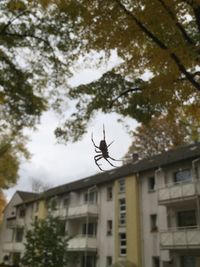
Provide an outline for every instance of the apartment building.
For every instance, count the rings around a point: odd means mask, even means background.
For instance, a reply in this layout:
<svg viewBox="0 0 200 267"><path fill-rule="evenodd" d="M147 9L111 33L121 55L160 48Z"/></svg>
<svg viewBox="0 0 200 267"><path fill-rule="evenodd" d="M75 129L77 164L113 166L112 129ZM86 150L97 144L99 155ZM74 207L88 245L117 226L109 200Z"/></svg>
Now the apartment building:
<svg viewBox="0 0 200 267"><path fill-rule="evenodd" d="M68 245L68 249L72 252L78 252L79 259L69 267L108 267L117 262L125 260L129 261L133 267L200 267L200 205L199 201L200 191L200 143L188 146L182 147L145 160L136 161L115 169L50 189L41 194L35 194L17 191L4 211L4 216L0 238L0 262L5 258L11 263L18 261L24 250L25 232L31 227L31 223L35 220L43 219L50 213L54 216L59 216L65 226L66 234L73 236Z"/></svg>
<svg viewBox="0 0 200 267"><path fill-rule="evenodd" d="M135 266L140 266L139 235L139 223L136 181L136 177L130 174L126 177L127 168L123 168L118 170L102 173L60 186L51 189L41 194L30 194L30 197L22 201L17 198L24 193L27 197L30 193L17 191L4 211L4 217L1 234L0 251L0 262L6 259L11 264L18 262L24 251L24 244L26 231L31 228L32 221L43 219L50 213L54 216L58 216L64 221L66 234L72 236L68 245L68 250L72 252L78 252L79 259L69 267L98 267L109 266L113 263L120 260L125 259L135 263Z"/></svg>
<svg viewBox="0 0 200 267"><path fill-rule="evenodd" d="M200 144L196 144L187 146L153 157L147 161L144 161L137 164L140 196L141 237L142 243L142 266L149 267L199 267L200 265L200 183Z"/></svg>

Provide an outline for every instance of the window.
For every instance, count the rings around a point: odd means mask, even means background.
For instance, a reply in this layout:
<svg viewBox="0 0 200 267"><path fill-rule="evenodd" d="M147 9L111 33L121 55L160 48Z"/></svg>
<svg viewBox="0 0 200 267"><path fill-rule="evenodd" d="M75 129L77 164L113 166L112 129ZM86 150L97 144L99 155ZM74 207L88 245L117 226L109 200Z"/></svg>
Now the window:
<svg viewBox="0 0 200 267"><path fill-rule="evenodd" d="M85 259L85 256L82 256L81 259L81 267L96 267L96 256L94 255L87 255Z"/></svg>
<svg viewBox="0 0 200 267"><path fill-rule="evenodd" d="M126 202L125 198L121 198L123 199L119 199L119 223L120 225L124 225L126 222Z"/></svg>
<svg viewBox="0 0 200 267"><path fill-rule="evenodd" d="M121 225L125 225L126 223L126 214L124 213L120 213L119 224Z"/></svg>
<svg viewBox="0 0 200 267"><path fill-rule="evenodd" d="M97 192L95 191L91 191L91 193L90 191L88 195L88 192L85 192L84 197L84 202L87 203L93 204L97 203Z"/></svg>
<svg viewBox="0 0 200 267"><path fill-rule="evenodd" d="M34 209L35 212L38 212L39 208L39 202L37 202L39 201L35 202Z"/></svg>
<svg viewBox="0 0 200 267"><path fill-rule="evenodd" d="M16 219L15 218L13 219L7 218L6 222L6 226L7 228L11 228L15 226L16 224Z"/></svg>
<svg viewBox="0 0 200 267"><path fill-rule="evenodd" d="M149 177L148 180L148 189L150 192L155 190L155 177Z"/></svg>
<svg viewBox="0 0 200 267"><path fill-rule="evenodd" d="M152 257L152 259L153 267L160 267L160 261L159 257Z"/></svg>
<svg viewBox="0 0 200 267"><path fill-rule="evenodd" d="M120 244L120 256L126 256L126 233L121 233L119 234Z"/></svg>
<svg viewBox="0 0 200 267"><path fill-rule="evenodd" d="M189 255L185 256L181 256L180 259L181 267L188 267L197 266L196 264L196 260L194 256L190 256Z"/></svg>
<svg viewBox="0 0 200 267"><path fill-rule="evenodd" d="M54 210L52 211L58 210L59 204L58 200L55 196L55 198L52 198L50 201L50 209Z"/></svg>
<svg viewBox="0 0 200 267"><path fill-rule="evenodd" d="M110 187L107 187L107 201L111 201L113 197L112 190L112 186L108 186Z"/></svg>
<svg viewBox="0 0 200 267"><path fill-rule="evenodd" d="M112 220L108 220L107 223L107 235L112 235Z"/></svg>
<svg viewBox="0 0 200 267"><path fill-rule="evenodd" d="M119 200L119 205L120 203L119 208L120 206L120 212L126 212L126 202L125 198L123 198Z"/></svg>
<svg viewBox="0 0 200 267"><path fill-rule="evenodd" d="M22 242L23 240L24 229L22 228L17 228L16 230L15 241L18 242Z"/></svg>
<svg viewBox="0 0 200 267"><path fill-rule="evenodd" d="M126 179L122 178L121 179L120 178L118 182L119 184L119 193L124 193L125 191L125 180Z"/></svg>
<svg viewBox="0 0 200 267"><path fill-rule="evenodd" d="M106 261L106 267L111 267L112 263L112 257L111 256L107 256Z"/></svg>
<svg viewBox="0 0 200 267"><path fill-rule="evenodd" d="M196 226L197 224L196 214L195 210L190 210L186 211L181 211L177 212L177 221L178 227L183 227Z"/></svg>
<svg viewBox="0 0 200 267"><path fill-rule="evenodd" d="M157 215L156 214L152 214L151 216L150 214L150 223L151 231L154 232L158 230L157 221Z"/></svg>
<svg viewBox="0 0 200 267"><path fill-rule="evenodd" d="M24 207L20 207L22 208L19 208L19 218L24 218L26 213L26 211Z"/></svg>
<svg viewBox="0 0 200 267"><path fill-rule="evenodd" d="M184 182L191 181L192 177L192 174L190 169L187 169L183 170L179 170L179 171L175 173L174 179L175 183L180 182Z"/></svg>
<svg viewBox="0 0 200 267"><path fill-rule="evenodd" d="M63 200L63 207L65 208L69 206L69 198L67 197L66 196Z"/></svg>
<svg viewBox="0 0 200 267"><path fill-rule="evenodd" d="M97 224L95 223L87 223L89 224L84 223L82 227L82 233L83 235L96 236L97 230Z"/></svg>

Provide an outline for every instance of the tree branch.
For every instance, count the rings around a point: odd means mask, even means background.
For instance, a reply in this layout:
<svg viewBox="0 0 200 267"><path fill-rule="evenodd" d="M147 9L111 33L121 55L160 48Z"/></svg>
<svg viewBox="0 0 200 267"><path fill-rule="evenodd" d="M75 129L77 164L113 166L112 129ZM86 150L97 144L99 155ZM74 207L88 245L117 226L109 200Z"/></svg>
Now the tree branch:
<svg viewBox="0 0 200 267"><path fill-rule="evenodd" d="M158 0L169 15L171 18L175 23L175 24L182 34L183 38L190 44L193 45L195 44L194 41L190 38L185 30L182 26L181 23L179 23L176 17L169 7L169 6L166 5L164 1L165 0Z"/></svg>
<svg viewBox="0 0 200 267"><path fill-rule="evenodd" d="M27 38L27 37L35 39L39 41L41 41L51 48L52 49L53 49L50 44L49 41L41 37L36 36L32 34L25 34L27 33L22 34L18 33L2 32L1 34L0 32L0 35L12 36L14 37L23 38Z"/></svg>
<svg viewBox="0 0 200 267"><path fill-rule="evenodd" d="M110 104L109 108L110 107L111 109L114 103L115 102L120 98L125 95L126 95L131 92L142 92L142 90L138 87L134 87L136 88L128 89L124 91L115 98L114 98Z"/></svg>
<svg viewBox="0 0 200 267"><path fill-rule="evenodd" d="M12 19L8 21L8 22L3 28L1 31L1 33L5 32L8 27L17 19L22 16L26 13L30 11L28 10L24 10L24 11L20 13L20 14L16 16Z"/></svg>
<svg viewBox="0 0 200 267"><path fill-rule="evenodd" d="M185 75L189 82L199 91L200 91L200 84L194 80L192 75L187 71L185 67L181 61L175 53L170 51L170 49L153 33L131 12L122 4L120 0L115 0L115 1L119 7L123 10L126 15L135 22L142 31L159 47L164 50L168 52L170 57L174 61L181 73Z"/></svg>

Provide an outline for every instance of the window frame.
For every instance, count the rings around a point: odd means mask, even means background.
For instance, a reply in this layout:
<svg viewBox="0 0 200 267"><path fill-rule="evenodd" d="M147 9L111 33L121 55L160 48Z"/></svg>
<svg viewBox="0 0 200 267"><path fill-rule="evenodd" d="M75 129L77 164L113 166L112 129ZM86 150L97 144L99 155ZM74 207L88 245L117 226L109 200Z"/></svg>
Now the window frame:
<svg viewBox="0 0 200 267"><path fill-rule="evenodd" d="M158 218L157 214L150 214L150 231L153 232L158 232Z"/></svg>
<svg viewBox="0 0 200 267"><path fill-rule="evenodd" d="M108 186L107 189L107 201L112 201L113 199L113 186Z"/></svg>
<svg viewBox="0 0 200 267"><path fill-rule="evenodd" d="M121 256L125 257L127 254L127 239L126 232L122 232L120 233L119 234L119 252L120 256ZM123 239L122 236L122 235L124 235ZM124 251L126 252L121 252Z"/></svg>
<svg viewBox="0 0 200 267"><path fill-rule="evenodd" d="M190 209L192 210L181 210L176 212L176 217L177 227L180 228L193 228L197 227L198 222L197 221L197 213L195 209ZM184 222L186 221L182 221L181 223L181 219L183 220L186 219L187 221L188 217L188 213L193 213L194 216L193 220L194 218L194 224L188 224ZM182 219L180 216L182 212L182 216L184 213L185 219L183 216Z"/></svg>
<svg viewBox="0 0 200 267"><path fill-rule="evenodd" d="M191 182L192 180L192 172L191 168L183 168L185 169L180 169L174 172L174 179L173 179L175 184L178 183L182 183ZM182 180L180 176L178 179L177 175L182 173L182 174L186 172L190 173L189 174L189 178L183 179Z"/></svg>
<svg viewBox="0 0 200 267"><path fill-rule="evenodd" d="M125 178L121 178L118 180L119 188L119 193L125 193L126 186L125 182Z"/></svg>
<svg viewBox="0 0 200 267"><path fill-rule="evenodd" d="M155 192L156 181L155 180L155 176L151 176L149 177L148 178L148 192ZM153 179L153 183L152 181Z"/></svg>
<svg viewBox="0 0 200 267"><path fill-rule="evenodd" d="M107 236L112 236L113 232L113 221L111 220L107 220Z"/></svg>

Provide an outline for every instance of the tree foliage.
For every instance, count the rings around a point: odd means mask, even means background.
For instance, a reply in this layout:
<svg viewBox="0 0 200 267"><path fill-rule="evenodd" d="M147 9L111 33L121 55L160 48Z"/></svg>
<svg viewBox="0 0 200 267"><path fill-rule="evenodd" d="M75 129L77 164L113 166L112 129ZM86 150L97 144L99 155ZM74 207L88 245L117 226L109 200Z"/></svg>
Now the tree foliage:
<svg viewBox="0 0 200 267"><path fill-rule="evenodd" d="M128 151L123 160L126 162L132 161L132 155L136 153L140 159L148 158L154 155L167 151L167 150L176 148L176 147L194 142L200 141L200 130L199 125L200 124L196 125L192 122L188 120L186 121L184 116L182 121L179 114L179 119L175 119L173 120L165 116L162 116L158 118L154 118L146 125L143 124L139 126L132 132L133 140L132 145L130 146Z"/></svg>
<svg viewBox="0 0 200 267"><path fill-rule="evenodd" d="M25 146L26 142L26 140L24 136L20 134L17 135L17 137L12 135L13 134L7 135L6 136L5 134L0 136L0 188L7 188L10 186L15 184L17 180L18 176L19 164L21 158L23 157L27 159L28 159L30 155L27 150Z"/></svg>
<svg viewBox="0 0 200 267"><path fill-rule="evenodd" d="M29 127L34 128L42 113L50 107L59 108L60 100L63 98L62 85L66 83L66 77L70 76L69 63L73 55L68 53L69 49L72 54L74 42L70 36L73 35L72 26L65 13L61 13L54 4L49 7L43 8L39 1L11 0L1 0L0 5L0 69L0 128L0 188L14 184L17 180L20 160L19 154L27 154L25 147L26 139L23 133L24 127Z"/></svg>
<svg viewBox="0 0 200 267"><path fill-rule="evenodd" d="M124 116L129 116L140 122L147 123L154 117L167 114L173 117L177 111L177 107L182 107L185 114L189 114L193 120L197 120L200 109L199 103L200 93L199 66L200 46L200 4L198 0L176 0L172 1L162 0L109 0L82 0L78 1L70 0L65 1L49 0L26 1L22 0L5 0L0 3L1 11L0 34L1 43L0 50L1 73L0 80L0 103L3 109L2 118L2 123L7 124L11 123L19 129L24 126L33 126L43 111L52 106L58 109L63 99L73 100L75 104L74 112L55 132L59 140L67 140L77 141L86 131L87 125L97 111L110 112L116 112ZM73 71L73 65L80 57L89 58L89 64L92 60L97 64L110 59L111 52L115 50L120 60L118 65L107 72L98 80L86 85L81 85L76 88L69 87L66 82ZM90 57L96 53L104 55L98 61Z"/></svg>
<svg viewBox="0 0 200 267"><path fill-rule="evenodd" d="M142 0L133 1L129 0L94 1L84 0L78 2L72 1L67 1L69 15L74 18L79 18L79 40L85 43L83 51L105 51L108 58L112 50L116 50L121 62L118 66L107 72L97 81L71 89L69 95L73 100L77 100L76 110L71 118L65 122L63 126L57 129L56 135L67 140L71 138L77 140L80 135L84 133L87 123L98 110L105 112L116 112L125 116L129 116L140 122L147 123L153 117L168 113L171 117L175 115L177 107L183 107L185 113L196 119L200 111L199 102L200 98L199 61L200 51L199 47L200 35L200 2L196 0L192 1ZM72 15L70 7L76 5Z"/></svg>
<svg viewBox="0 0 200 267"><path fill-rule="evenodd" d="M65 235L63 229L63 224L58 218L54 218L50 216L46 219L35 222L32 229L27 231L25 246L25 251L24 255L22 259L22 264L28 267L65 267L69 259L69 253L67 250L67 245L68 239Z"/></svg>
<svg viewBox="0 0 200 267"><path fill-rule="evenodd" d="M59 11L54 4L44 10L39 1L4 0L0 2L0 13L1 17L0 28L0 41L1 39L0 54L1 71L0 78L0 87L1 123L8 127L10 124L18 130L25 126L32 127L38 120L42 112L46 110L50 104L59 103L59 96L55 97L61 86L69 75L69 68L70 56L68 51L73 52L73 41L70 36L73 34L72 27L65 13Z"/></svg>
<svg viewBox="0 0 200 267"><path fill-rule="evenodd" d="M3 218L3 211L7 203L6 198L2 190L0 190L0 224Z"/></svg>

